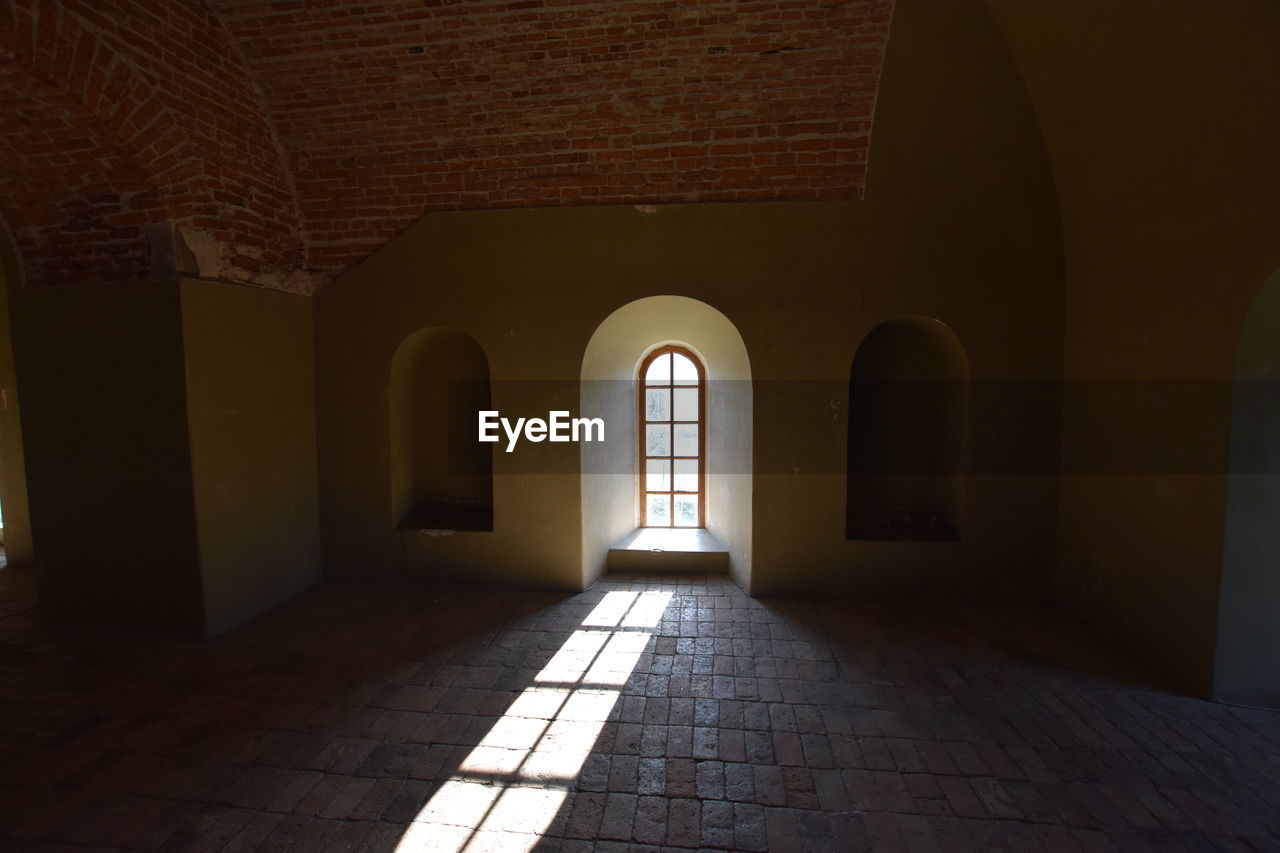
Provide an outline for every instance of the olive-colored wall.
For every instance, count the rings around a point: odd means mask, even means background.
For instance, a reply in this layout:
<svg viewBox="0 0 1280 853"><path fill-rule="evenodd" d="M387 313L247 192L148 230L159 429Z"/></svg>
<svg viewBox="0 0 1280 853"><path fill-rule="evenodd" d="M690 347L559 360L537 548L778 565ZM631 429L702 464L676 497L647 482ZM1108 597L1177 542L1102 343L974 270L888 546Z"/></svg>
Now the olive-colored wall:
<svg viewBox="0 0 1280 853"><path fill-rule="evenodd" d="M1280 551L1280 270L1264 286L1246 320L1237 362L1237 381L1232 398L1230 463L1214 678L1214 696L1221 700L1280 709L1280 593L1280 571L1276 570Z"/></svg>
<svg viewBox="0 0 1280 853"><path fill-rule="evenodd" d="M492 527L492 445L476 441L478 412L491 410L489 369L484 353L476 342L458 332L445 329L427 329L408 338L395 353L390 379L390 439L392 470L391 522L402 529L437 529L454 524L472 530L486 530Z"/></svg>
<svg viewBox="0 0 1280 853"><path fill-rule="evenodd" d="M177 287L172 283L135 282L21 289L12 300L15 355L23 394L22 409L32 527L37 544L41 614L48 625L194 635L204 631L184 390L182 328Z"/></svg>
<svg viewBox="0 0 1280 853"><path fill-rule="evenodd" d="M1008 52L982 3L903 0L897 10L879 103L868 196L864 202L541 209L431 214L323 291L315 298L322 527L327 572L339 578L406 568L444 578L576 588L583 579L578 449L570 445L522 445L513 455L495 451L495 531L434 538L396 532L389 522L388 389L392 355L405 337L426 326L448 326L472 336L485 350L495 382L494 407L509 415L542 416L550 409L575 409L583 353L594 329L616 308L645 296L675 293L704 301L727 316L744 338L755 379L753 591L765 592L834 590L877 594L1039 597L1047 590L1054 555L1056 486L1052 471L970 477L964 540L955 544L845 542L844 534L845 398L851 361L861 337L885 319L906 315L936 316L952 327L967 350L975 380L1053 380L1060 370L1062 288L1058 219L1052 183L1031 108ZM1055 457L1057 423L1030 425L1016 403L1011 409L975 411L970 444ZM520 379L560 380L542 387L510 382Z"/></svg>
<svg viewBox="0 0 1280 853"><path fill-rule="evenodd" d="M314 583L320 575L316 472L314 378L311 299L221 283L187 279L181 282L181 327L186 366L186 408L206 633L218 634Z"/></svg>
<svg viewBox="0 0 1280 853"><path fill-rule="evenodd" d="M1067 273L1065 375L1083 386L1107 379L1169 381L1172 392L1161 406L1142 408L1123 395L1104 407L1087 387L1065 412L1064 458L1086 460L1068 471L1061 484L1061 599L1075 611L1106 626L1141 654L1200 693L1211 692L1225 508L1230 390L1203 394L1185 385L1188 380L1226 381L1232 377L1244 315L1263 282L1280 263L1280 109L1280 6L1271 0L1236 0L1208 5L1194 0L988 0L1026 79L1044 134L1061 202ZM1148 435L1191 455L1182 473L1098 470L1087 461L1123 454L1134 437Z"/></svg>
<svg viewBox="0 0 1280 853"><path fill-rule="evenodd" d="M826 223L839 272L830 279L809 274L807 250L797 242L769 265L773 290L757 302L763 323L791 311L791 335L762 345L743 327L757 381L809 375L831 381L832 399L813 402L810 433L797 436L793 419L761 414L787 411L788 385L768 381L757 390L756 585L758 592L796 592L837 587L867 595L940 597L1039 598L1047 593L1055 543L1057 424L1036 382L1053 382L1060 372L1062 282L1056 199L1034 114L1006 45L980 2L898 2L880 90L866 202L852 207L849 221ZM845 541L846 398L851 360L865 335L886 319L911 315L938 318L954 331L969 358L972 381L962 537L958 543ZM1001 459L1019 460L1002 473ZM797 477L795 470L825 473Z"/></svg>
<svg viewBox="0 0 1280 853"><path fill-rule="evenodd" d="M969 365L962 346L951 331L938 321L915 317L892 320L880 325L865 338L856 354L850 376L847 457L847 539L959 539L959 520L963 517L969 404Z"/></svg>
<svg viewBox="0 0 1280 853"><path fill-rule="evenodd" d="M9 292L18 287L18 260L8 236L0 225L0 510L3 514L3 544L8 565L31 565L34 561L34 550L31 533L17 378L13 352Z"/></svg>
<svg viewBox="0 0 1280 853"><path fill-rule="evenodd" d="M393 353L410 334L432 325L460 329L486 349L498 410L528 417L576 407L584 350L598 323L623 304L658 293L691 296L719 309L742 334L753 371L751 591L1028 598L1045 595L1055 561L1057 596L1199 692L1239 699L1269 658L1237 606L1258 598L1230 584L1272 549L1233 538L1224 518L1247 527L1265 516L1227 504L1234 375L1246 310L1280 260L1280 50L1280 7L1271 0L1237 0L1208 9L1193 0L899 0L880 90L866 199L854 202L475 211L429 215L309 302L202 282L145 282L21 290L9 295L31 510L45 615L52 624L190 633L221 629L311 582L321 530L326 569L338 578L406 569L448 579L574 588L584 583L580 456L574 446L524 445L513 455L495 451L495 531L438 537L392 529L388 391ZM943 320L964 345L973 378L959 543L851 542L844 539L848 373L858 343L882 321L912 315ZM1176 452L1154 468L1132 465L1135 437ZM0 411L0 456L18 432ZM1068 378L1066 401L1034 389ZM12 479L6 462L0 493L8 517ZM994 459L1032 460L999 474ZM0 352L0 389L11 387Z"/></svg>
<svg viewBox="0 0 1280 853"><path fill-rule="evenodd" d="M313 583L319 574L314 426L314 364L310 299L224 284L187 280L24 288L13 295L14 347L23 396L22 420L43 619L50 625L196 636L220 632Z"/></svg>

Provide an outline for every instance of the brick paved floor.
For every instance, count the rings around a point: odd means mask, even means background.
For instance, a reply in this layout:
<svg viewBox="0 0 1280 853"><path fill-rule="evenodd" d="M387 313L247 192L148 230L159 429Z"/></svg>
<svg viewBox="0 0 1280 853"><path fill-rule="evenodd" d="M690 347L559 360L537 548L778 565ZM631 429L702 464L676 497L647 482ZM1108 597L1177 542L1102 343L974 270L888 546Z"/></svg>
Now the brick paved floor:
<svg viewBox="0 0 1280 853"><path fill-rule="evenodd" d="M6 569L0 582L0 850L346 850L443 849L638 850L658 849L987 851L1090 850L1280 850L1280 714L1239 710L1185 698L1047 610L1015 606L900 605L753 600L722 578L610 578L582 596L393 585L376 589L324 585L221 639L198 643L42 631L35 621L30 573Z"/></svg>

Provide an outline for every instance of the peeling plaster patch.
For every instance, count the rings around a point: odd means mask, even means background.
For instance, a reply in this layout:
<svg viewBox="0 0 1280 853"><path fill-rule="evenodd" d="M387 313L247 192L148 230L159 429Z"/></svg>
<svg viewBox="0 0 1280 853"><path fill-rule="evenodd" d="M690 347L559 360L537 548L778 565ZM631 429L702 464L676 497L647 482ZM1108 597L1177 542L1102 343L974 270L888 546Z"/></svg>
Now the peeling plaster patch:
<svg viewBox="0 0 1280 853"><path fill-rule="evenodd" d="M178 272L203 278L219 278L224 277L228 252L222 244L206 232L191 226L179 224L175 226L175 265Z"/></svg>
<svg viewBox="0 0 1280 853"><path fill-rule="evenodd" d="M262 257L262 252L252 247L239 246L234 249L201 229L185 224L176 224L173 229L171 240L152 239L156 259L165 258L166 263L158 269L180 276L187 276L216 281L226 281L296 294L313 294L318 288L319 281L309 270L272 267L251 272L242 264L235 262L241 259L255 261Z"/></svg>
<svg viewBox="0 0 1280 853"><path fill-rule="evenodd" d="M259 272L251 278L247 278L242 275L236 276L226 276L234 280L277 291L298 294L313 294L318 288L316 279L310 272L298 269L290 270L275 270Z"/></svg>

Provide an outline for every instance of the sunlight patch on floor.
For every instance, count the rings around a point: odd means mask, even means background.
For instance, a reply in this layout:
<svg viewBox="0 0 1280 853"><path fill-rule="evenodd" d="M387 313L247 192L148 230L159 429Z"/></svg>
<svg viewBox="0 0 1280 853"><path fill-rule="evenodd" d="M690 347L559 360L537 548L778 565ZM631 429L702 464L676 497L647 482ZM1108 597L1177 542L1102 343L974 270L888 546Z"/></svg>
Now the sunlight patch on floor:
<svg viewBox="0 0 1280 853"><path fill-rule="evenodd" d="M672 598L672 592L610 591L604 597L470 753L453 776L445 782L416 817L396 848L398 852L480 853L484 851L531 851L555 818L652 636Z"/></svg>

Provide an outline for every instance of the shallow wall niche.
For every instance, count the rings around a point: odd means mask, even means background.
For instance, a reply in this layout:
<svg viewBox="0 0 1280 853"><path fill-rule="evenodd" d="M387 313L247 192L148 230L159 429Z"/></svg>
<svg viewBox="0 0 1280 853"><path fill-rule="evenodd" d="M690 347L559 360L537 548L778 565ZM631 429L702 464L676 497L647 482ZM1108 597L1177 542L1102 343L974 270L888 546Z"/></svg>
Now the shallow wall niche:
<svg viewBox="0 0 1280 853"><path fill-rule="evenodd" d="M491 445L476 442L477 411L490 408L491 393L488 360L478 342L458 330L430 328L417 331L400 343L392 362L389 393L392 525L409 530L427 529L485 531L493 530L492 465Z"/></svg>
<svg viewBox="0 0 1280 853"><path fill-rule="evenodd" d="M581 443L583 570L583 585L590 586L603 572L608 548L634 530L638 523L636 373L643 357L657 345L672 343L687 346L701 358L707 370L706 411L706 527L729 549L732 577L749 590L751 566L753 399L750 364L746 347L736 327L724 314L702 301L670 295L638 299L614 311L598 326L585 349L581 373L581 415L605 420L605 442Z"/></svg>
<svg viewBox="0 0 1280 853"><path fill-rule="evenodd" d="M3 514L3 543L9 565L29 565L35 561L29 513L23 438L20 417L16 370L11 333L12 321L10 291L18 286L20 265L18 254L5 228L0 224L0 510Z"/></svg>
<svg viewBox="0 0 1280 853"><path fill-rule="evenodd" d="M902 317L883 322L867 335L855 354L850 373L847 469L846 538L857 540L947 541L958 539L963 506L963 473L967 426L969 364L962 345L953 332L940 321L922 317Z"/></svg>
<svg viewBox="0 0 1280 853"><path fill-rule="evenodd" d="M1248 313L1241 334L1233 386L1228 481L1213 688L1214 698L1222 701L1280 709L1280 633L1280 569L1276 568L1280 552L1280 270L1264 284Z"/></svg>

